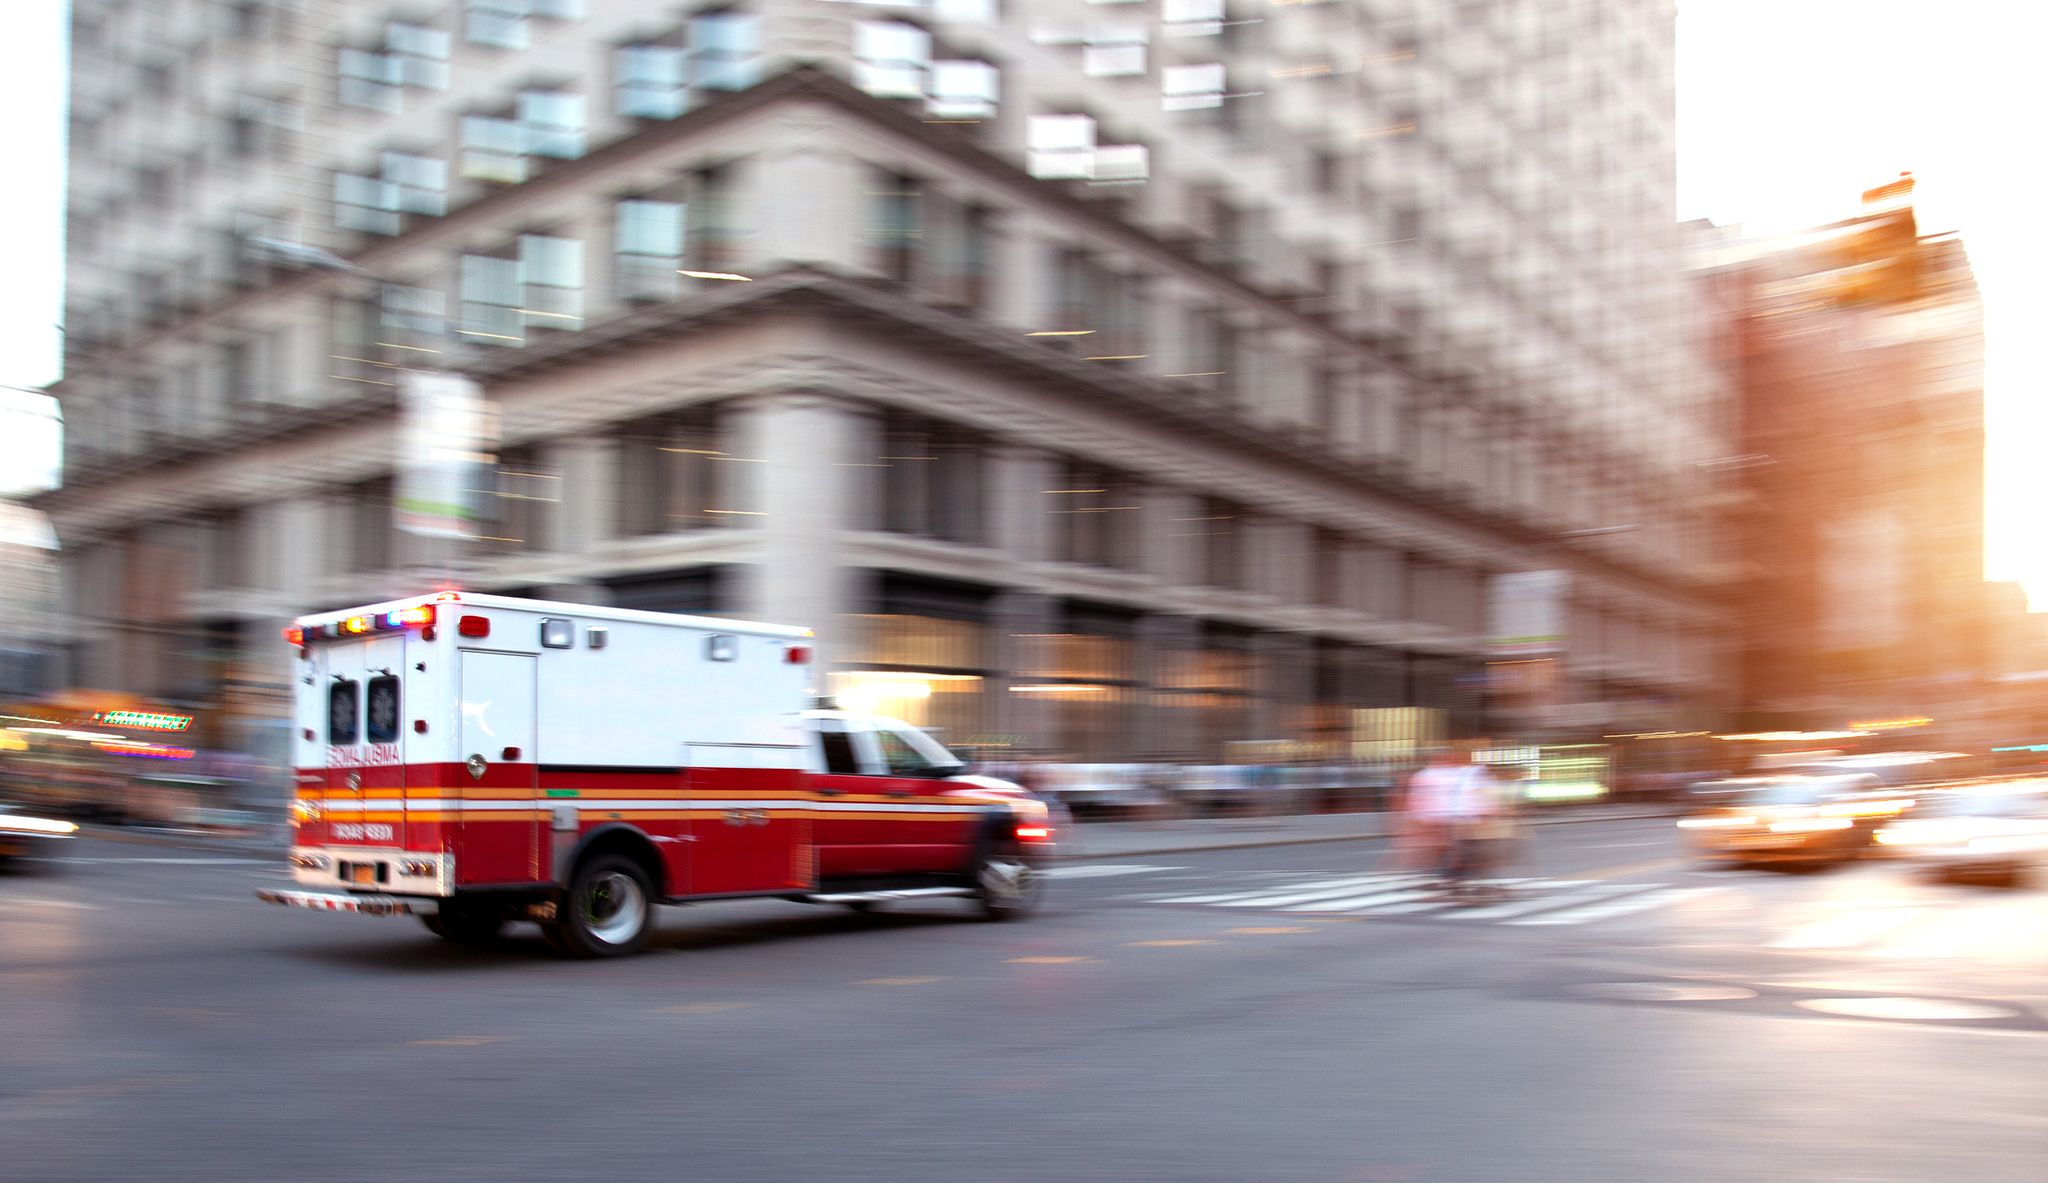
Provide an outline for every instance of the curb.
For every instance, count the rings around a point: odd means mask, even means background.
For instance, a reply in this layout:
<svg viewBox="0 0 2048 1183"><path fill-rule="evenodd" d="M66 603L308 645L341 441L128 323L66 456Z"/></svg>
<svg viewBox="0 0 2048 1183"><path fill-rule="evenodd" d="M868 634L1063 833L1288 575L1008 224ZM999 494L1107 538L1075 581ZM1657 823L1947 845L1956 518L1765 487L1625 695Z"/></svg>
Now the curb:
<svg viewBox="0 0 2048 1183"><path fill-rule="evenodd" d="M1164 846L1094 853L1090 852L1064 853L1058 856L1061 861L1084 861L1136 857L1149 857L1237 849L1252 849L1347 842L1381 841L1390 836L1384 832L1369 834L1318 835L1254 839L1246 841L1199 841L1194 845ZM1547 826L1657 819L1673 816L1667 811L1596 817L1555 817L1529 821L1531 826Z"/></svg>

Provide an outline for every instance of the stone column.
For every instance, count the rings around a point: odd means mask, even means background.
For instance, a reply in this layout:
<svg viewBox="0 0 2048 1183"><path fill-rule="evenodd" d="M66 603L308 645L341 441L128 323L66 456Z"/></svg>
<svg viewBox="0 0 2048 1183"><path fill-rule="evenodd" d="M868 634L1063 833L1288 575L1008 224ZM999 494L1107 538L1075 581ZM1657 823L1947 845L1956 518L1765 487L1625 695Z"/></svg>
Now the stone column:
<svg viewBox="0 0 2048 1183"><path fill-rule="evenodd" d="M752 619L810 627L817 631L816 661L821 671L839 657L848 641L849 615L865 610L864 581L841 560L841 533L857 524L851 473L867 471L846 466L855 456L859 413L845 402L819 391L787 391L744 401L735 406L731 422L732 488L739 502L736 528L753 532L757 544L751 559L738 573L734 607Z"/></svg>
<svg viewBox="0 0 2048 1183"><path fill-rule="evenodd" d="M558 502L540 546L553 553L583 554L618 536L621 516L620 442L610 437L587 436L562 440L545 448L542 465L558 477Z"/></svg>
<svg viewBox="0 0 2048 1183"><path fill-rule="evenodd" d="M991 507L990 536L995 547L1021 562L1044 562L1054 558L1055 535L1051 510L1061 498L1048 495L1046 491L1058 487L1059 465L1053 454L1025 446L999 446L991 455Z"/></svg>

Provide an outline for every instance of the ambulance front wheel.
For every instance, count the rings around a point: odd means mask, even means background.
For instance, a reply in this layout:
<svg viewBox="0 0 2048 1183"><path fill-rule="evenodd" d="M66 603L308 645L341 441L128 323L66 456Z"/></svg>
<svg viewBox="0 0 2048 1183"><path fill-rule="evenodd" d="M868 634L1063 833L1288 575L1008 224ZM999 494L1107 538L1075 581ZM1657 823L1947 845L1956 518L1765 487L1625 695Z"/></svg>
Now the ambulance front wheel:
<svg viewBox="0 0 2048 1183"><path fill-rule="evenodd" d="M1042 872L1013 849L997 849L984 852L977 860L973 873L973 886L982 915L988 920L1003 921L1018 919L1028 915L1038 907L1043 895L1044 883Z"/></svg>
<svg viewBox="0 0 2048 1183"><path fill-rule="evenodd" d="M549 935L551 944L572 956L591 958L623 955L636 952L645 946L653 932L653 894L647 872L636 860L620 854L606 854L590 859L578 868L564 897L560 902Z"/></svg>

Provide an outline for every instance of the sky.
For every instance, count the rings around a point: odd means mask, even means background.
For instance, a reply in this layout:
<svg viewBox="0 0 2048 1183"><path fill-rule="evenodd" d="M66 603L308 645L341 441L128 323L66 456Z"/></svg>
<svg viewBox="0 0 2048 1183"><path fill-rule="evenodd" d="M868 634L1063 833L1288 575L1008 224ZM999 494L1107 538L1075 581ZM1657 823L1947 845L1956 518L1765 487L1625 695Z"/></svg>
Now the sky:
<svg viewBox="0 0 2048 1183"><path fill-rule="evenodd" d="M2027 583L2035 609L2048 609L2048 532L2034 523L2038 507L2048 503L2048 465L2040 462L2048 434L2048 348L2034 339L2047 305L2048 247L2038 229L2043 180L2037 120L2048 99L2039 49L2048 39L2048 8L2028 0L1680 0L1678 10L1679 214L1765 233L1799 229L1854 214L1860 192L1909 169L1915 172L1922 229L1961 231L1987 304L1987 575ZM59 373L66 5L63 0L16 0L8 5L0 51L0 109L9 113L0 147L14 167L0 198L0 251L9 278L0 287L0 387L41 387ZM0 492L47 482L55 473L56 425L41 399L0 388Z"/></svg>

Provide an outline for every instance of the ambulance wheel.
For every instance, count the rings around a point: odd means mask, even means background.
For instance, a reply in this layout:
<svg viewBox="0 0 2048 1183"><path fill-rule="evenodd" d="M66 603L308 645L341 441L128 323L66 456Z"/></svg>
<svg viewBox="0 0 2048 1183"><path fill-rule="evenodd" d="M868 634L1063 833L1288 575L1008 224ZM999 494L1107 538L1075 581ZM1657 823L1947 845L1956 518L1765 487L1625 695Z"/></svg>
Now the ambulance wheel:
<svg viewBox="0 0 2048 1183"><path fill-rule="evenodd" d="M1044 878L1043 872L1032 866L1013 849L997 849L984 851L977 859L973 871L973 885L983 917L994 922L1022 918L1035 910L1043 896Z"/></svg>
<svg viewBox="0 0 2048 1183"><path fill-rule="evenodd" d="M441 912L420 916L424 926L435 935L457 943L468 944L486 943L499 935L508 919L502 910L455 905L451 902L443 905Z"/></svg>
<svg viewBox="0 0 2048 1183"><path fill-rule="evenodd" d="M596 857L579 867L552 925L551 942L571 956L590 958L625 955L643 949L653 932L653 897L647 873L635 859L613 854Z"/></svg>

